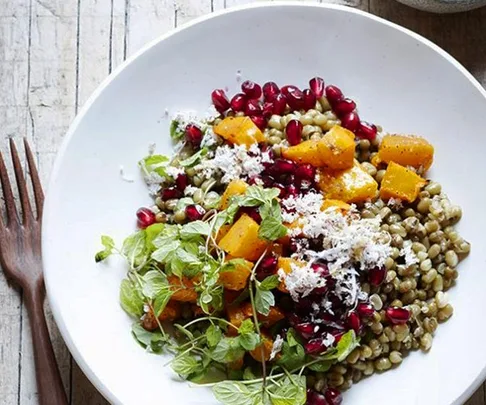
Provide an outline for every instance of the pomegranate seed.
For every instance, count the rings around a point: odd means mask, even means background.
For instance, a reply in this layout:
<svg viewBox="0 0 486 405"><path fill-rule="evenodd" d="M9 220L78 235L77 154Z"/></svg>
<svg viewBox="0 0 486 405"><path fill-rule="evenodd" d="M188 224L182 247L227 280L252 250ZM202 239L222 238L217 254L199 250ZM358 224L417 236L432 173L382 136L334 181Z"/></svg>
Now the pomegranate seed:
<svg viewBox="0 0 486 405"><path fill-rule="evenodd" d="M364 318L369 318L373 316L375 312L374 308L371 304L365 303L359 303L356 309L359 315Z"/></svg>
<svg viewBox="0 0 486 405"><path fill-rule="evenodd" d="M190 221L194 221L202 219L202 218L206 212L202 206L198 205L188 205L185 209L185 211L186 215L189 220Z"/></svg>
<svg viewBox="0 0 486 405"><path fill-rule="evenodd" d="M298 179L297 183L296 183L301 192L301 193L305 194L312 189L313 185L313 184L311 181L302 179Z"/></svg>
<svg viewBox="0 0 486 405"><path fill-rule="evenodd" d="M223 89L217 89L213 91L211 95L212 101L214 105L218 112L223 113L230 108L230 103Z"/></svg>
<svg viewBox="0 0 486 405"><path fill-rule="evenodd" d="M275 97L273 101L273 114L278 115L282 115L286 112L285 111L287 105L287 101L286 98L283 94L279 93Z"/></svg>
<svg viewBox="0 0 486 405"><path fill-rule="evenodd" d="M356 109L356 103L352 100L348 98L346 98L336 102L336 103L333 107L333 109L339 117L341 117L352 112Z"/></svg>
<svg viewBox="0 0 486 405"><path fill-rule="evenodd" d="M309 110L315 108L316 102L316 97L314 93L309 89L305 89L303 92L303 106L304 110Z"/></svg>
<svg viewBox="0 0 486 405"><path fill-rule="evenodd" d="M311 266L315 273L319 274L321 277L325 277L329 275L329 271L327 265L323 264L318 264L316 263Z"/></svg>
<svg viewBox="0 0 486 405"><path fill-rule="evenodd" d="M334 344L336 345L341 339L344 336L345 332L343 331L335 331L331 333L333 335L334 339Z"/></svg>
<svg viewBox="0 0 486 405"><path fill-rule="evenodd" d="M357 132L358 137L365 139L367 139L371 141L374 140L377 134L377 127L373 124L368 123L363 121L361 121L361 123Z"/></svg>
<svg viewBox="0 0 486 405"><path fill-rule="evenodd" d="M319 338L317 339L313 339L306 343L304 347L307 354L316 354L321 353L327 350L327 346L324 344L323 339Z"/></svg>
<svg viewBox="0 0 486 405"><path fill-rule="evenodd" d="M268 175L264 175L260 177L263 183L264 187L269 188L269 187L273 187L275 181L273 177Z"/></svg>
<svg viewBox="0 0 486 405"><path fill-rule="evenodd" d="M328 387L324 394L324 395L329 404L330 405L341 405L343 400L342 396L340 391L334 388Z"/></svg>
<svg viewBox="0 0 486 405"><path fill-rule="evenodd" d="M264 117L268 119L269 118L272 116L274 108L274 106L272 102L265 102L263 105L262 113Z"/></svg>
<svg viewBox="0 0 486 405"><path fill-rule="evenodd" d="M360 120L358 115L355 111L350 113L346 114L341 118L341 125L345 128L353 132L355 132L360 126Z"/></svg>
<svg viewBox="0 0 486 405"><path fill-rule="evenodd" d="M179 174L176 179L176 186L179 191L183 192L187 186L188 184L188 176L184 173L180 174Z"/></svg>
<svg viewBox="0 0 486 405"><path fill-rule="evenodd" d="M388 319L392 324L405 324L410 318L410 313L407 309L398 307L388 307L385 312Z"/></svg>
<svg viewBox="0 0 486 405"><path fill-rule="evenodd" d="M231 107L234 112L240 112L244 111L246 106L247 100L247 99L245 95L246 94L238 93L231 100L231 104L230 102Z"/></svg>
<svg viewBox="0 0 486 405"><path fill-rule="evenodd" d="M260 264L260 268L265 270L268 273L272 273L276 270L277 264L277 259L275 256L271 255L264 258L263 259Z"/></svg>
<svg viewBox="0 0 486 405"><path fill-rule="evenodd" d="M360 330L361 326L361 321L358 315L355 311L351 311L353 312L350 312L347 319L347 323L351 329L352 328L354 330L356 334L358 334Z"/></svg>
<svg viewBox="0 0 486 405"><path fill-rule="evenodd" d="M330 85L325 88L325 90L326 96L330 104L334 104L343 99L343 95L342 91L336 86Z"/></svg>
<svg viewBox="0 0 486 405"><path fill-rule="evenodd" d="M303 179L313 181L315 177L315 170L313 166L309 164L304 164L298 166L295 172L295 176L300 179Z"/></svg>
<svg viewBox="0 0 486 405"><path fill-rule="evenodd" d="M250 118L257 127L262 130L265 129L266 125L266 119L262 116L250 116Z"/></svg>
<svg viewBox="0 0 486 405"><path fill-rule="evenodd" d="M387 272L385 267L375 267L369 270L368 278L370 283L370 284L374 286L378 286L382 284L386 276L386 272Z"/></svg>
<svg viewBox="0 0 486 405"><path fill-rule="evenodd" d="M323 96L324 92L324 81L322 78L318 77L313 77L309 82L310 90L312 91L316 98L320 98Z"/></svg>
<svg viewBox="0 0 486 405"><path fill-rule="evenodd" d="M177 187L173 186L166 188L161 192L161 196L162 200L167 201L165 200L176 199L182 197L182 193Z"/></svg>
<svg viewBox="0 0 486 405"><path fill-rule="evenodd" d="M307 391L307 398L306 405L330 405L326 399L325 396L313 390L309 389Z"/></svg>
<svg viewBox="0 0 486 405"><path fill-rule="evenodd" d="M258 101L259 100L249 100L247 103L245 110L245 115L250 116L261 115L262 113L262 109Z"/></svg>
<svg viewBox="0 0 486 405"><path fill-rule="evenodd" d="M295 183L295 176L291 175L282 175L279 177L279 181L286 186L287 186L291 185Z"/></svg>
<svg viewBox="0 0 486 405"><path fill-rule="evenodd" d="M280 94L280 90L276 83L274 82L268 82L264 84L263 89L263 94L266 101L274 101L275 97L279 94Z"/></svg>
<svg viewBox="0 0 486 405"><path fill-rule="evenodd" d="M299 190L298 189L295 185L291 184L287 187L286 192L286 197L296 196L299 194Z"/></svg>
<svg viewBox="0 0 486 405"><path fill-rule="evenodd" d="M203 133L201 129L197 126L193 124L188 124L185 129L185 134L186 140L194 146L199 147L203 137Z"/></svg>
<svg viewBox="0 0 486 405"><path fill-rule="evenodd" d="M244 82L243 82L241 86L242 91L244 92L249 99L258 99L260 98L262 94L262 90L261 86L252 81L248 80Z"/></svg>
<svg viewBox="0 0 486 405"><path fill-rule="evenodd" d="M277 175L288 174L294 172L295 168L295 164L292 161L284 159L276 159L274 163L271 168L271 172L276 174Z"/></svg>
<svg viewBox="0 0 486 405"><path fill-rule="evenodd" d="M282 92L285 96L288 104L289 104L290 108L294 110L299 110L303 108L304 104L304 95L302 91L295 86L291 85L286 86L282 87Z"/></svg>
<svg viewBox="0 0 486 405"><path fill-rule="evenodd" d="M295 325L294 327L299 334L305 339L308 339L314 335L315 325L312 324L308 322L304 323L300 323Z"/></svg>
<svg viewBox="0 0 486 405"><path fill-rule="evenodd" d="M137 220L137 224L139 228L144 229L151 225L155 223L155 215L150 209L146 208L141 208L136 211Z"/></svg>
<svg viewBox="0 0 486 405"><path fill-rule="evenodd" d="M293 119L288 122L285 130L286 132L287 139L290 145L296 145L300 143L302 134L303 127L302 123L298 120Z"/></svg>

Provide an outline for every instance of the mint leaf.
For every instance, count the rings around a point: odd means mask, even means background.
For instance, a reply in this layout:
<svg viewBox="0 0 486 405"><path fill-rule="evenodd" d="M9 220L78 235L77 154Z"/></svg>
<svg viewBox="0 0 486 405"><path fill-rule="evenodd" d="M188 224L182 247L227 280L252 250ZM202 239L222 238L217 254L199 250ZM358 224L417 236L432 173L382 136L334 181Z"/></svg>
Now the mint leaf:
<svg viewBox="0 0 486 405"><path fill-rule="evenodd" d="M179 162L179 165L183 167L191 167L197 164L201 159L203 157L207 154L208 150L207 148L203 148L188 158Z"/></svg>
<svg viewBox="0 0 486 405"><path fill-rule="evenodd" d="M182 140L184 138L185 132L179 128L179 123L176 119L171 121L169 132L170 130L170 136L172 140L177 142L178 141Z"/></svg>
<svg viewBox="0 0 486 405"><path fill-rule="evenodd" d="M278 275L274 275L267 277L259 284L258 288L261 290L265 291L269 291L277 287L280 283Z"/></svg>
<svg viewBox="0 0 486 405"><path fill-rule="evenodd" d="M222 381L224 382L217 383L212 389L215 396L222 404L227 405L256 405L255 398L255 392L249 390L248 387L243 384L236 381Z"/></svg>
<svg viewBox="0 0 486 405"><path fill-rule="evenodd" d="M123 309L130 315L138 318L142 316L143 312L144 302L142 294L137 285L128 279L124 279L121 283L120 288L120 303Z"/></svg>
<svg viewBox="0 0 486 405"><path fill-rule="evenodd" d="M304 405L306 402L306 381L305 376L292 375L292 378L286 378L278 385L275 384L269 387L271 403L273 405Z"/></svg>
<svg viewBox="0 0 486 405"><path fill-rule="evenodd" d="M256 333L246 333L239 336L239 340L241 347L248 351L253 350L258 346L260 342L260 338L258 334Z"/></svg>
<svg viewBox="0 0 486 405"><path fill-rule="evenodd" d="M297 337L296 332L293 328L289 328L288 332L287 333L287 341L290 347L293 347L299 345L300 343Z"/></svg>
<svg viewBox="0 0 486 405"><path fill-rule="evenodd" d="M270 307L275 305L275 299L273 294L271 291L267 291L261 290L257 288L255 296L255 306L257 311L263 315L268 315L270 311Z"/></svg>
<svg viewBox="0 0 486 405"><path fill-rule="evenodd" d="M255 331L255 326L252 320L250 319L245 319L242 323L238 329L238 333L241 335L242 334L246 334L251 333Z"/></svg>
<svg viewBox="0 0 486 405"><path fill-rule="evenodd" d="M195 358L188 354L187 354L174 358L171 364L172 369L178 374L184 378L186 378L191 374L195 373L200 368L200 364Z"/></svg>
<svg viewBox="0 0 486 405"><path fill-rule="evenodd" d="M105 249L96 253L95 258L96 263L97 263L104 260L113 253L114 248L115 250L115 245L114 241L111 237L107 236L101 236L101 242Z"/></svg>
<svg viewBox="0 0 486 405"><path fill-rule="evenodd" d="M156 317L158 318L164 310L165 309L173 294L173 291L169 288L159 291L155 298L153 305L153 309Z"/></svg>
<svg viewBox="0 0 486 405"><path fill-rule="evenodd" d="M166 263L169 259L172 254L180 247L181 242L177 240L173 240L160 247L152 253L151 258L160 263ZM155 242L157 239L153 241Z"/></svg>
<svg viewBox="0 0 486 405"><path fill-rule="evenodd" d="M300 367L305 364L306 357L304 347L298 343L291 347L288 341L283 344L280 358L278 359L277 364L288 369L295 369Z"/></svg>
<svg viewBox="0 0 486 405"><path fill-rule="evenodd" d="M238 338L231 338L225 337L217 345L212 352L212 359L218 362L226 364L241 359L245 353L241 346Z"/></svg>
<svg viewBox="0 0 486 405"><path fill-rule="evenodd" d="M145 243L146 235L144 231L139 231L126 238L123 243L121 251L122 255L126 257L131 267L134 268L144 264L147 258L146 255L146 245Z"/></svg>
<svg viewBox="0 0 486 405"><path fill-rule="evenodd" d="M132 335L143 348L145 348L154 353L161 353L163 346L166 341L160 331L152 332L145 330L140 324L136 323L132 325Z"/></svg>
<svg viewBox="0 0 486 405"><path fill-rule="evenodd" d="M174 211L176 212L185 210L186 207L190 205L194 204L194 200L190 197L184 197L180 199L179 199L177 203L176 207Z"/></svg>
<svg viewBox="0 0 486 405"><path fill-rule="evenodd" d="M279 239L287 234L287 228L283 225L282 220L281 210L279 204L277 200L273 200L270 205L266 204L260 208L260 213L262 217L262 221L258 233L259 238L264 239L269 241L273 241Z"/></svg>
<svg viewBox="0 0 486 405"><path fill-rule="evenodd" d="M194 221L182 226L180 233L180 237L184 240L189 240L196 236L208 236L211 231L210 227L208 223L203 221Z"/></svg>
<svg viewBox="0 0 486 405"><path fill-rule="evenodd" d="M149 270L142 278L142 290L144 295L152 300L161 290L169 288L169 284L167 278L165 274L158 270Z"/></svg>
<svg viewBox="0 0 486 405"><path fill-rule="evenodd" d="M162 177L167 177L166 168L168 163L170 159L166 156L162 155L150 155L139 161L139 165L143 172L146 177L152 173L156 173L158 175Z"/></svg>
<svg viewBox="0 0 486 405"><path fill-rule="evenodd" d="M145 229L146 238L145 242L147 250L151 251L152 252L156 248L153 242L163 231L166 225L162 223L156 223L149 226Z"/></svg>
<svg viewBox="0 0 486 405"><path fill-rule="evenodd" d="M254 185L249 187L248 187L245 193L246 196L260 201L261 203L270 202L278 197L280 193L280 190L276 188L264 188L261 186Z"/></svg>
<svg viewBox="0 0 486 405"><path fill-rule="evenodd" d="M210 325L206 331L206 337L209 347L213 347L217 346L221 339L223 335L221 329L215 325Z"/></svg>
<svg viewBox="0 0 486 405"><path fill-rule="evenodd" d="M354 330L350 330L344 334L341 338L337 345L337 352L335 356L337 361L340 362L346 359L347 356L358 346L359 346L359 342L356 337Z"/></svg>
<svg viewBox="0 0 486 405"><path fill-rule="evenodd" d="M308 366L309 369L313 371L320 372L325 372L329 370L333 363L333 361L327 360L328 361L324 361L312 364Z"/></svg>

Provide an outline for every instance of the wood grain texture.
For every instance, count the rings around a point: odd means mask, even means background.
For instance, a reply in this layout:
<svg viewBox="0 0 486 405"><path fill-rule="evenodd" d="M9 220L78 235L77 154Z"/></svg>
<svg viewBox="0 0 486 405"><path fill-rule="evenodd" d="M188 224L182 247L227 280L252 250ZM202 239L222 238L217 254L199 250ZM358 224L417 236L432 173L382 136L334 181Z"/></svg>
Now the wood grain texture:
<svg viewBox="0 0 486 405"><path fill-rule="evenodd" d="M27 135L34 140L42 181L46 185L53 162L61 141L78 108L83 105L100 82L127 57L138 51L144 44L175 27L207 13L261 0L0 0L0 148L5 149L7 137ZM486 86L486 9L456 15L438 16L413 10L390 0L321 0L322 3L344 4L374 13L418 32L446 49L470 70ZM27 317L18 293L8 285L0 273L0 389L0 405L34 405L38 404L33 365L32 348ZM63 375L65 385L73 405L100 405L108 403L96 391L71 359L51 318L52 337ZM485 391L481 388L466 405L486 405ZM301 0L309 2L318 0Z"/></svg>

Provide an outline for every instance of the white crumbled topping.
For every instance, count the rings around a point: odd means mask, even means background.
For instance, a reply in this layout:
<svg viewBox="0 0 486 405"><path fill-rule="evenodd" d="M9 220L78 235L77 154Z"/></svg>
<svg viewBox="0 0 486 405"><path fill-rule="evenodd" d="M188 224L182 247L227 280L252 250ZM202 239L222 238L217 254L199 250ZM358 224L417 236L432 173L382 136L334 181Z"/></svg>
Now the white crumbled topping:
<svg viewBox="0 0 486 405"><path fill-rule="evenodd" d="M165 178L154 171L147 173L144 176L145 181L147 185L149 192L152 195L157 195L161 187L161 183L162 183L166 180Z"/></svg>
<svg viewBox="0 0 486 405"><path fill-rule="evenodd" d="M134 178L131 176L126 175L125 170L123 165L120 165L119 168L119 172L122 180L128 182L128 183L132 183L134 182Z"/></svg>
<svg viewBox="0 0 486 405"><path fill-rule="evenodd" d="M298 301L300 297L304 297L310 294L314 289L326 286L326 280L311 268L310 264L303 266L301 266L291 263L291 272L287 274L283 269L279 269L278 273L280 281L284 281L286 287L294 301Z"/></svg>
<svg viewBox="0 0 486 405"><path fill-rule="evenodd" d="M173 177L171 178L176 179L180 174L184 174L184 169L168 165L167 167L166 165L165 172L166 172L168 176Z"/></svg>
<svg viewBox="0 0 486 405"><path fill-rule="evenodd" d="M326 335L324 339L323 340L323 344L329 347L335 342L335 338L332 334L328 333L326 333Z"/></svg>
<svg viewBox="0 0 486 405"><path fill-rule="evenodd" d="M270 355L270 361L274 359L275 357L282 349L284 341L282 337L278 334L275 338Z"/></svg>
<svg viewBox="0 0 486 405"><path fill-rule="evenodd" d="M309 193L305 195L291 196L283 200L281 205L287 210L282 213L284 222L290 223L302 216L307 216L319 213L321 209L323 202L323 195L320 193Z"/></svg>
<svg viewBox="0 0 486 405"><path fill-rule="evenodd" d="M400 199L391 197L388 201L387 205L392 208L394 208L399 209L403 207L402 201Z"/></svg>
<svg viewBox="0 0 486 405"><path fill-rule="evenodd" d="M185 196L187 196L192 197L194 194L198 189L197 187L191 185L187 185L184 191Z"/></svg>
<svg viewBox="0 0 486 405"><path fill-rule="evenodd" d="M148 155L151 156L155 153L156 147L156 143L150 143L148 147Z"/></svg>
<svg viewBox="0 0 486 405"><path fill-rule="evenodd" d="M211 127L208 127L204 134L204 135L201 141L201 148L206 147L210 147L216 144L217 142L216 137Z"/></svg>
<svg viewBox="0 0 486 405"><path fill-rule="evenodd" d="M248 152L245 145L236 145L232 146L224 145L216 149L213 159L206 159L194 167L197 173L207 179L215 177L215 172L222 172L223 175L221 179L221 183L228 183L232 180L246 176L251 177L258 175L265 169L262 163L262 155L259 149L251 147Z"/></svg>
<svg viewBox="0 0 486 405"><path fill-rule="evenodd" d="M414 264L418 263L419 261L415 253L412 249L412 241L408 240L403 241L403 246L399 253L401 257L404 257L405 263L405 267L409 267Z"/></svg>
<svg viewBox="0 0 486 405"><path fill-rule="evenodd" d="M148 304L144 304L143 309L145 313L149 313L150 311L150 306Z"/></svg>

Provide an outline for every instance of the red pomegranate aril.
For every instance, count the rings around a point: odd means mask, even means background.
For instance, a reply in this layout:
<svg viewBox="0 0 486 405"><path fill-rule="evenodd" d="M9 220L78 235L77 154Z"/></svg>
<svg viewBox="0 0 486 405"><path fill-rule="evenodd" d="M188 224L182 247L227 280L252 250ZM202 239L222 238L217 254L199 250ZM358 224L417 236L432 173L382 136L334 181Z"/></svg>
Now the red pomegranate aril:
<svg viewBox="0 0 486 405"><path fill-rule="evenodd" d="M336 86L330 85L325 88L325 91L326 97L331 105L334 104L343 99L343 95L342 91Z"/></svg>
<svg viewBox="0 0 486 405"><path fill-rule="evenodd" d="M189 205L185 208L185 212L187 217L190 221L194 221L202 219L202 218L206 212L202 206L198 205Z"/></svg>
<svg viewBox="0 0 486 405"><path fill-rule="evenodd" d="M177 189L182 192L184 191L188 184L188 176L184 173L182 173L178 175L175 182Z"/></svg>
<svg viewBox="0 0 486 405"><path fill-rule="evenodd" d="M374 308L371 304L365 303L359 303L356 309L361 318L369 318L373 316L375 312Z"/></svg>
<svg viewBox="0 0 486 405"><path fill-rule="evenodd" d="M263 281L265 278L274 274L277 268L277 260L276 256L272 255L263 258L259 266L256 271L256 277L259 281Z"/></svg>
<svg viewBox="0 0 486 405"><path fill-rule="evenodd" d="M321 277L325 277L329 275L329 270L327 266L328 265L315 263L310 267L314 270L314 272L320 275Z"/></svg>
<svg viewBox="0 0 486 405"><path fill-rule="evenodd" d="M316 98L320 98L323 96L324 92L324 81L322 78L318 77L313 77L309 82L310 90L312 91Z"/></svg>
<svg viewBox="0 0 486 405"><path fill-rule="evenodd" d="M262 90L261 86L254 82L249 80L246 81L241 84L241 88L244 94L250 99L258 99L260 98L262 94Z"/></svg>
<svg viewBox="0 0 486 405"><path fill-rule="evenodd" d="M358 334L360 330L361 326L361 321L357 313L358 312L353 311L348 314L347 323L350 328L354 330L356 334Z"/></svg>
<svg viewBox="0 0 486 405"><path fill-rule="evenodd" d="M388 307L385 312L387 319L393 324L405 324L410 318L410 313L407 309L398 307Z"/></svg>
<svg viewBox="0 0 486 405"><path fill-rule="evenodd" d="M275 183L275 179L271 176L267 175L263 175L262 174L261 179L263 183L264 187L268 188L269 187L273 187L274 183Z"/></svg>
<svg viewBox="0 0 486 405"><path fill-rule="evenodd" d="M371 285L374 286L378 286L382 284L386 276L387 271L385 267L375 267L371 269L370 268L368 275L368 279Z"/></svg>
<svg viewBox="0 0 486 405"><path fill-rule="evenodd" d="M280 90L278 86L275 82L268 82L264 84L263 89L263 95L265 100L268 101L274 101L274 100L279 93L280 95Z"/></svg>
<svg viewBox="0 0 486 405"><path fill-rule="evenodd" d="M292 196L294 197L298 195L299 194L299 190L295 185L291 184L286 188L286 196L287 198Z"/></svg>
<svg viewBox="0 0 486 405"><path fill-rule="evenodd" d="M176 199L182 197L182 193L177 187L173 186L172 186L162 190L161 195L162 200L167 201L165 200Z"/></svg>
<svg viewBox="0 0 486 405"><path fill-rule="evenodd" d="M333 107L334 112L340 117L342 117L352 112L356 109L356 103L352 100L348 98L345 98L335 103Z"/></svg>
<svg viewBox="0 0 486 405"><path fill-rule="evenodd" d="M351 112L341 117L341 125L345 128L353 132L357 131L359 129L360 125L360 119L357 113L355 112Z"/></svg>
<svg viewBox="0 0 486 405"><path fill-rule="evenodd" d="M262 115L267 119L271 117L273 113L274 107L273 103L271 102L265 102L263 105L262 111Z"/></svg>
<svg viewBox="0 0 486 405"><path fill-rule="evenodd" d="M245 108L245 115L250 116L261 115L262 113L262 109L258 101L259 100L249 100Z"/></svg>
<svg viewBox="0 0 486 405"><path fill-rule="evenodd" d="M197 126L194 124L188 124L185 129L185 136L187 141L191 144L196 147L199 147L203 137L203 133L201 129Z"/></svg>
<svg viewBox="0 0 486 405"><path fill-rule="evenodd" d="M315 175L315 170L313 166L309 164L304 164L298 166L295 172L295 176L300 179L306 179L304 180L314 181Z"/></svg>
<svg viewBox="0 0 486 405"><path fill-rule="evenodd" d="M282 93L285 95L287 102L292 110L301 110L304 106L304 95L302 91L295 86L291 85L287 85L289 86L284 86L282 89Z"/></svg>
<svg viewBox="0 0 486 405"><path fill-rule="evenodd" d="M284 115L287 104L287 100L285 96L280 93L275 96L275 97L273 101L273 114L278 115Z"/></svg>
<svg viewBox="0 0 486 405"><path fill-rule="evenodd" d="M377 127L373 124L371 124L367 122L361 121L359 128L357 132L358 137L365 139L367 139L371 141L375 139L377 134Z"/></svg>
<svg viewBox="0 0 486 405"><path fill-rule="evenodd" d="M271 166L271 171L277 175L289 174L295 171L295 163L289 160L285 159L276 159L272 167Z"/></svg>
<svg viewBox="0 0 486 405"><path fill-rule="evenodd" d="M136 211L137 220L137 224L139 228L144 229L151 225L155 223L155 215L150 209L146 208L141 208Z"/></svg>
<svg viewBox="0 0 486 405"><path fill-rule="evenodd" d="M305 339L309 339L314 335L314 331L316 326L308 322L304 322L306 323L300 323L295 325L294 327L299 334Z"/></svg>
<svg viewBox="0 0 486 405"><path fill-rule="evenodd" d="M231 109L235 112L240 112L244 111L247 103L247 98L245 94L239 93L238 93L231 99L230 106L231 104Z"/></svg>
<svg viewBox="0 0 486 405"><path fill-rule="evenodd" d="M344 336L345 332L343 331L336 331L331 333L334 338L334 345L337 345L343 336Z"/></svg>
<svg viewBox="0 0 486 405"><path fill-rule="evenodd" d="M314 93L309 89L305 89L303 92L303 107L305 111L312 109L314 109L316 104L316 97Z"/></svg>
<svg viewBox="0 0 486 405"><path fill-rule="evenodd" d="M213 103L215 107L218 112L223 113L229 109L230 107L230 103L223 89L217 89L212 92L211 97Z"/></svg>
<svg viewBox="0 0 486 405"><path fill-rule="evenodd" d="M290 145L294 146L300 143L302 139L302 133L303 127L302 123L298 120L294 119L288 122L285 130L287 139Z"/></svg>
<svg viewBox="0 0 486 405"><path fill-rule="evenodd" d="M326 399L324 395L313 390L309 389L308 388L307 393L306 405L330 405Z"/></svg>
<svg viewBox="0 0 486 405"><path fill-rule="evenodd" d="M255 116L250 116L250 118L253 122L259 129L264 130L266 126L266 120L263 116L253 115Z"/></svg>
<svg viewBox="0 0 486 405"><path fill-rule="evenodd" d="M341 405L343 401L343 398L340 391L334 388L328 387L324 394L326 400L328 401L329 405Z"/></svg>
<svg viewBox="0 0 486 405"><path fill-rule="evenodd" d="M253 207L242 207L238 210L237 217L243 215L241 214L245 214L252 218L253 220L259 224L261 223L262 219L259 213L257 208Z"/></svg>
<svg viewBox="0 0 486 405"><path fill-rule="evenodd" d="M323 352L327 350L327 346L324 344L323 339L319 338L317 339L313 339L306 343L304 347L307 354L318 354Z"/></svg>

